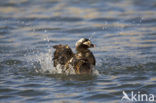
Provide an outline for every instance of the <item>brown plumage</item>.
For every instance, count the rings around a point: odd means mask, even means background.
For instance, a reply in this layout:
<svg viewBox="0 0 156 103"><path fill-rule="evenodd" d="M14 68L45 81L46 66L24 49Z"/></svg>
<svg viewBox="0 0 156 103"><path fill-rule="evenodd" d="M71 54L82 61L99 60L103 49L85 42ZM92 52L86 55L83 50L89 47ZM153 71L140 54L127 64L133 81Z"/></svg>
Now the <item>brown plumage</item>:
<svg viewBox="0 0 156 103"><path fill-rule="evenodd" d="M58 64L65 65L67 61L69 61L73 56L74 55L71 49L71 47L70 49L68 45L60 45L62 44L53 46L54 49L56 49L54 53L53 63L54 62L53 64L55 68Z"/></svg>
<svg viewBox="0 0 156 103"><path fill-rule="evenodd" d="M64 68L62 69L68 70L70 65L74 68L76 74L88 74L92 73L92 69L94 65L95 66L96 63L95 58L91 51L88 49L94 47L94 46L89 39L82 38L81 40L80 38L80 40L76 42L76 51L78 51L74 54L71 49L68 45L56 45L52 47L56 49L54 53L54 57L53 59L54 63L54 67L55 67L59 64L61 64Z"/></svg>

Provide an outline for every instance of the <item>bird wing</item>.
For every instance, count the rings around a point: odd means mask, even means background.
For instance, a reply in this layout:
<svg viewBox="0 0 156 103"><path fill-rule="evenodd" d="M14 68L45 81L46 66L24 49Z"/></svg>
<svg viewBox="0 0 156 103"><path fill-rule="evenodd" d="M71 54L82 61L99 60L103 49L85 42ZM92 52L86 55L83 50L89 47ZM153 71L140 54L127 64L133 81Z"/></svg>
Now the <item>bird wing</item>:
<svg viewBox="0 0 156 103"><path fill-rule="evenodd" d="M55 49L53 59L54 63L54 67L55 67L59 64L64 65L71 59L72 56L73 58L73 53L71 48L67 45L63 45L59 44L60 45L54 45L53 48Z"/></svg>

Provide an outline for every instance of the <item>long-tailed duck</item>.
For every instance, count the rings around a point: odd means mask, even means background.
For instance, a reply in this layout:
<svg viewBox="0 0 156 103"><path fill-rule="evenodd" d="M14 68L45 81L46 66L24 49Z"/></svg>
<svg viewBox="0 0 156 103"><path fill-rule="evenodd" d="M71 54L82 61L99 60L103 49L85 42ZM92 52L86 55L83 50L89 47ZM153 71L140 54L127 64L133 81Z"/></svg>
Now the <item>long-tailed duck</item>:
<svg viewBox="0 0 156 103"><path fill-rule="evenodd" d="M74 69L76 74L88 74L92 73L92 68L95 66L96 62L95 58L91 51L88 49L96 46L92 44L90 40L85 38L82 38L76 42L76 53L73 53L71 48L67 45L63 45L59 44L60 45L54 45L53 48L56 49L54 53L53 64L55 68L58 64L62 65L63 68L61 68L65 70L63 71L69 70L71 65Z"/></svg>

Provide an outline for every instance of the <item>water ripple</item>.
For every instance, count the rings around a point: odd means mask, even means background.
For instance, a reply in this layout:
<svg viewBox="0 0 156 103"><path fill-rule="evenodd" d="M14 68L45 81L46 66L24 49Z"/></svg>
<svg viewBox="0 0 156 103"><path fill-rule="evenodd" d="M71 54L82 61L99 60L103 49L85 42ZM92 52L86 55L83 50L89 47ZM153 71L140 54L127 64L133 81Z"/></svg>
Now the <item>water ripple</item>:
<svg viewBox="0 0 156 103"><path fill-rule="evenodd" d="M156 94L156 75L155 71L156 65L156 18L156 1L154 0L108 0L96 0L98 1L88 0L83 1L77 0L46 0L42 1L18 0L6 0L0 2L0 85L0 102L14 102L18 103L25 102L41 102L49 103L51 102L56 103L61 102L75 103L86 102L90 103L94 102L97 103L101 102L116 103L120 102L123 95L121 91L126 91L126 93L130 93L132 91L150 94ZM96 48L91 48L91 50L95 56L97 62L95 68L99 71L99 75L71 75L57 74L51 71L53 70L52 57L54 50L51 46L58 44L68 44L75 53L75 42L82 37L90 38L93 43L96 44Z"/></svg>

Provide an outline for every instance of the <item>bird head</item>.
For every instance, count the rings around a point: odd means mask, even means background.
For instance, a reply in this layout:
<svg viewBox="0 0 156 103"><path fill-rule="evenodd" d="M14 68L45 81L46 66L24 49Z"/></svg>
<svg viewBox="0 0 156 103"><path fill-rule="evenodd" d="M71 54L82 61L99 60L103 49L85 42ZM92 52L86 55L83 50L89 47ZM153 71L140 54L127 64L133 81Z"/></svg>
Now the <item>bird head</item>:
<svg viewBox="0 0 156 103"><path fill-rule="evenodd" d="M92 43L89 39L83 38L82 38L76 42L76 48L81 48L86 49L95 47L94 43L93 45Z"/></svg>

